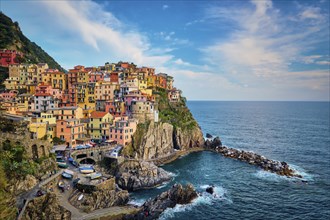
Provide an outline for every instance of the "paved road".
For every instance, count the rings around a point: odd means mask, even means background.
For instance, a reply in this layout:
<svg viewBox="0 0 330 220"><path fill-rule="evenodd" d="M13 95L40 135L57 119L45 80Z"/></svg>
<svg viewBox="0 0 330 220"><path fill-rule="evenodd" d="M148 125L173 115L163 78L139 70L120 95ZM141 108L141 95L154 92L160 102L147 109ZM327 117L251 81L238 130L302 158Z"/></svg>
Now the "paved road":
<svg viewBox="0 0 330 220"><path fill-rule="evenodd" d="M81 217L76 219L72 218L72 220L84 220L97 219L101 217L105 217L116 216L122 214L127 214L134 211L138 210L138 209L131 206L122 206L124 207L119 206L115 206L113 207L102 209L96 210L93 212L86 214L82 215Z"/></svg>
<svg viewBox="0 0 330 220"><path fill-rule="evenodd" d="M42 181L33 188L22 197L23 200L24 198L26 202L25 202L23 207L18 217L16 218L19 220L21 219L29 202L36 197L36 194L40 188L56 178L63 173L63 170L60 170L59 172Z"/></svg>

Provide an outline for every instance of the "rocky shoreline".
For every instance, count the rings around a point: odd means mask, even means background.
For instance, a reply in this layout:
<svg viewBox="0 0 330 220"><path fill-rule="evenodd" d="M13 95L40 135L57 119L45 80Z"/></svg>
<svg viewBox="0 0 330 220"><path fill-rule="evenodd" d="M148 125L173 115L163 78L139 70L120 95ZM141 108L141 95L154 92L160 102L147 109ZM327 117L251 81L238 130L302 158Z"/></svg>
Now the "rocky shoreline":
<svg viewBox="0 0 330 220"><path fill-rule="evenodd" d="M137 220L148 219L158 219L162 213L168 208L172 208L178 204L187 204L191 203L194 199L198 197L198 195L194 187L190 184L186 185L185 187L180 184L175 184L168 190L162 193L155 198L147 200L141 207L141 210L137 213L133 215L127 215L122 218L126 220L131 219Z"/></svg>
<svg viewBox="0 0 330 220"><path fill-rule="evenodd" d="M302 176L296 173L287 163L269 159L261 155L257 154L253 152L249 152L232 148L227 147L222 145L222 143L219 137L217 137L212 140L206 140L205 144L205 148L221 154L226 157L239 160L245 162L246 162L252 165L255 165L267 171L275 173L282 176L301 178L302 178Z"/></svg>

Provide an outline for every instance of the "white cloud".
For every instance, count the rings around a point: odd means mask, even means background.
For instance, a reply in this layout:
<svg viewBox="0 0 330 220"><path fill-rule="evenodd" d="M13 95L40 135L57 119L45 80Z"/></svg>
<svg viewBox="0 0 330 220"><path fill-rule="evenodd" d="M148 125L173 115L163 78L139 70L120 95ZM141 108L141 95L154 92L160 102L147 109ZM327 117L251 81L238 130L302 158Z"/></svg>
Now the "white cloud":
<svg viewBox="0 0 330 220"><path fill-rule="evenodd" d="M189 66L190 66L192 65L188 62L183 61L181 58L178 59L173 62L178 65Z"/></svg>
<svg viewBox="0 0 330 220"><path fill-rule="evenodd" d="M169 44L173 46L174 45L188 45L192 43L187 39L181 39L175 36L176 33L174 31L168 32L161 31L154 34L156 36L163 40L168 42Z"/></svg>
<svg viewBox="0 0 330 220"><path fill-rule="evenodd" d="M306 75L302 72L298 72L294 75L301 74L301 77L288 77L292 71L290 69L292 62L298 62L318 64L327 64L319 60L322 55L304 56L300 56L305 52L313 49L315 44L324 41L324 37L328 23L322 20L325 15L314 16L311 14L317 10L307 11L303 7L299 13L314 19L318 19L319 25L315 27L312 23L308 23L296 19L293 25L287 21L287 16L284 16L278 9L274 8L271 1L252 1L253 8L230 8L214 7L207 10L207 19L212 19L221 22L225 19L235 23L237 29L230 35L229 39L219 39L214 43L201 49L204 55L204 60L212 65L221 73L241 85L247 84L251 87L260 85L267 86L270 92L272 83L283 83L284 79L287 80L284 84L289 87L290 83L295 85L299 83L307 89L312 89L311 85L318 88L325 88L320 81L314 80Z"/></svg>
<svg viewBox="0 0 330 220"><path fill-rule="evenodd" d="M122 23L111 13L104 10L102 6L92 1L62 1L58 2L50 1L43 1L42 3L49 12L58 23L63 28L68 32L74 33L78 38L80 37L88 44L100 53L106 53L113 54L118 60L131 60L140 65L145 64L153 66L162 65L171 59L172 55L165 54L154 56L150 55L151 47L148 39L137 31L127 31L128 28Z"/></svg>
<svg viewBox="0 0 330 220"><path fill-rule="evenodd" d="M300 17L303 19L320 19L322 18L321 9L316 7L307 7L300 13Z"/></svg>
<svg viewBox="0 0 330 220"><path fill-rule="evenodd" d="M305 64L310 64L315 63L316 60L322 57L322 55L311 55L309 56L304 56L301 58L302 62L307 63Z"/></svg>
<svg viewBox="0 0 330 220"><path fill-rule="evenodd" d="M162 6L162 9L165 10L169 8L169 6L165 4L165 5Z"/></svg>
<svg viewBox="0 0 330 220"><path fill-rule="evenodd" d="M330 61L317 61L316 64L323 65L330 65Z"/></svg>

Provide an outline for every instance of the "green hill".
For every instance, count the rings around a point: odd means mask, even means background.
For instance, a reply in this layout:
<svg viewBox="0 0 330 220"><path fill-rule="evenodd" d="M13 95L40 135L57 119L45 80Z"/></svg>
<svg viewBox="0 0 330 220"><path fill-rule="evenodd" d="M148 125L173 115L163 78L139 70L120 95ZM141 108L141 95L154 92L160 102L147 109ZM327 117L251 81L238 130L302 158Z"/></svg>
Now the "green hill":
<svg viewBox="0 0 330 220"><path fill-rule="evenodd" d="M20 29L18 22L13 22L11 18L10 18L1 12L0 13L0 49L7 49L16 50L22 52L24 56L21 61L24 63L47 63L50 68L55 68L61 70L59 71L64 71L64 69L48 54L39 46L35 43L30 41L22 32Z"/></svg>

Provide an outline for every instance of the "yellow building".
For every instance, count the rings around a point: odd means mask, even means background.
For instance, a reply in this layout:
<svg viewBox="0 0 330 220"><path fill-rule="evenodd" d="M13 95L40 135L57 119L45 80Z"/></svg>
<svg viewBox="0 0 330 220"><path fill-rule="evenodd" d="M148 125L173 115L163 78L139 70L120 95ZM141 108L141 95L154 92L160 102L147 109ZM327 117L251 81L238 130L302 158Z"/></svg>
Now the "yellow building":
<svg viewBox="0 0 330 220"><path fill-rule="evenodd" d="M80 119L84 118L83 111L84 110L80 107L73 106L71 107L64 107L52 109L47 110L48 115L49 114L53 114L57 121L58 120L74 119Z"/></svg>
<svg viewBox="0 0 330 220"><path fill-rule="evenodd" d="M33 133L34 137L35 138L40 139L44 138L47 134L47 122L31 122L28 127L29 127L29 131Z"/></svg>
<svg viewBox="0 0 330 220"><path fill-rule="evenodd" d="M32 132L36 138L40 139L43 138L47 137L47 140L51 142L54 137L56 137L56 117L53 116L53 114L47 113L41 113L40 117L35 118L31 118L31 121L29 127L30 132Z"/></svg>
<svg viewBox="0 0 330 220"><path fill-rule="evenodd" d="M42 74L42 82L45 84L51 84L52 82L51 78L52 80L52 73L50 72L45 72L43 73Z"/></svg>
<svg viewBox="0 0 330 220"><path fill-rule="evenodd" d="M95 83L94 93L95 91L94 98L96 100L113 100L114 98L114 91L118 89L119 87L119 85L111 83L112 82L106 82L103 81Z"/></svg>
<svg viewBox="0 0 330 220"><path fill-rule="evenodd" d="M7 78L4 82L5 87L7 90L11 90L15 89L15 90L20 88L19 79L19 77L11 77Z"/></svg>
<svg viewBox="0 0 330 220"><path fill-rule="evenodd" d="M148 84L147 83L148 81L144 79L139 79L138 82L138 86L139 90L146 89L148 88Z"/></svg>
<svg viewBox="0 0 330 220"><path fill-rule="evenodd" d="M88 83L89 81L89 75L87 71L79 71L77 75L77 82L80 83Z"/></svg>
<svg viewBox="0 0 330 220"><path fill-rule="evenodd" d="M51 75L51 82L52 88L57 89L59 89L63 91L67 89L67 81L68 79L67 74L66 74L62 72L52 72Z"/></svg>
<svg viewBox="0 0 330 220"><path fill-rule="evenodd" d="M111 123L112 123L113 117L110 113L106 112L94 111L90 113L90 120L88 125L87 128L89 132L90 137L94 139L101 139L108 140L109 138L109 131Z"/></svg>

